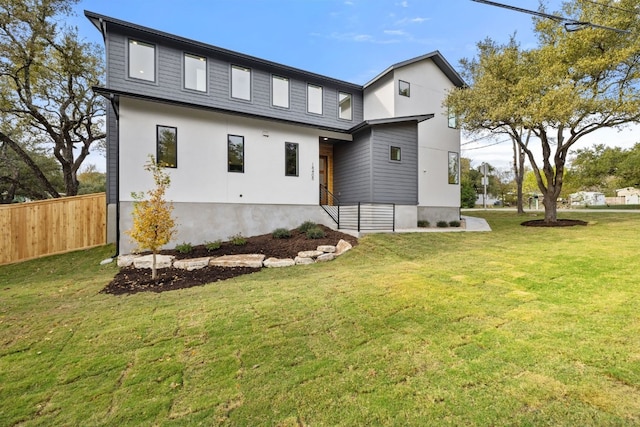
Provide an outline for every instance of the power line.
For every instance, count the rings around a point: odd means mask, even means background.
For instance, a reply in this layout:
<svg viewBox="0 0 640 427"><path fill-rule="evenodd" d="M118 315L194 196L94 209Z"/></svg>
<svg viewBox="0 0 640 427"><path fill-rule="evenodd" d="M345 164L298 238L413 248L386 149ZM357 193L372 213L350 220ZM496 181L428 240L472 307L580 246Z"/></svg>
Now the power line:
<svg viewBox="0 0 640 427"><path fill-rule="evenodd" d="M541 17L553 20L557 22L564 22L565 30L569 32L577 31L585 27L589 27L614 31L620 33L628 34L630 31L594 24L587 21L579 21L561 16L549 14L541 12L495 2L487 0L472 0L472 1L489 5L508 9L519 12Z"/></svg>
<svg viewBox="0 0 640 427"><path fill-rule="evenodd" d="M464 149L465 151L469 151L474 150L485 148L500 144L505 143L503 142L508 142L512 141L510 137L509 139L504 140L492 143L493 144L490 144L478 147Z"/></svg>

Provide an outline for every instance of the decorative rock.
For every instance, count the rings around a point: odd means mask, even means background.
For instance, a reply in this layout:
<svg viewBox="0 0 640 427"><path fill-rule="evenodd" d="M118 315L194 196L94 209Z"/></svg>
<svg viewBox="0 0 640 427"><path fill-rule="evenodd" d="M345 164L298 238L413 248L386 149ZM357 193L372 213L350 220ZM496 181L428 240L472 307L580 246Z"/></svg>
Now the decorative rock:
<svg viewBox="0 0 640 427"><path fill-rule="evenodd" d="M140 257L140 255L126 254L128 255L122 255L118 256L117 262L117 266L120 268L127 267L132 265L135 259Z"/></svg>
<svg viewBox="0 0 640 427"><path fill-rule="evenodd" d="M113 258L107 258L103 260L100 263L100 265L106 265L111 263L112 261L113 263Z"/></svg>
<svg viewBox="0 0 640 427"><path fill-rule="evenodd" d="M320 251L324 253L335 253L336 251L336 247L332 245L322 245L317 247L317 250Z"/></svg>
<svg viewBox="0 0 640 427"><path fill-rule="evenodd" d="M213 266L230 267L243 267L260 268L263 266L263 262L265 258L265 255L259 254L245 254L243 255L227 255L211 259L209 265Z"/></svg>
<svg viewBox="0 0 640 427"><path fill-rule="evenodd" d="M324 252L317 250L315 251L302 251L298 253L298 257L305 258L316 258L324 253Z"/></svg>
<svg viewBox="0 0 640 427"><path fill-rule="evenodd" d="M315 262L313 258L303 257L302 257L299 256L294 259L296 265L305 265L314 264Z"/></svg>
<svg viewBox="0 0 640 427"><path fill-rule="evenodd" d="M335 254L331 253L326 253L324 254L319 256L316 260L318 262L324 262L331 261L335 259Z"/></svg>
<svg viewBox="0 0 640 427"><path fill-rule="evenodd" d="M341 239L336 246L336 249L335 256L338 256L352 249L352 245L348 242L342 239Z"/></svg>
<svg viewBox="0 0 640 427"><path fill-rule="evenodd" d="M181 260L175 260L173 266L176 268L185 270L190 271L203 268L209 265L210 257L203 257L201 258L197 258Z"/></svg>
<svg viewBox="0 0 640 427"><path fill-rule="evenodd" d="M268 268L272 268L289 267L295 265L295 261L292 259L288 258L284 259L273 258L269 258L265 260L264 259L263 265Z"/></svg>
<svg viewBox="0 0 640 427"><path fill-rule="evenodd" d="M153 260L153 255L146 255L142 256L136 257L133 261L135 268L152 268ZM173 261L175 257L173 256L156 254L156 268L158 269L171 267Z"/></svg>

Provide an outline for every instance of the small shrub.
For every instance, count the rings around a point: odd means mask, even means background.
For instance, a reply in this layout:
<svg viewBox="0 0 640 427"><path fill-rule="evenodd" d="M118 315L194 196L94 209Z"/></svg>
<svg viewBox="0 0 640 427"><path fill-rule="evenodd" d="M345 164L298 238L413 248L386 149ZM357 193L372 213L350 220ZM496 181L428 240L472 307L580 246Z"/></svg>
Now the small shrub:
<svg viewBox="0 0 640 427"><path fill-rule="evenodd" d="M417 227L424 228L429 227L430 225L429 221L425 220L419 220L417 224L419 226Z"/></svg>
<svg viewBox="0 0 640 427"><path fill-rule="evenodd" d="M221 246L221 241L219 240L215 240L217 241L209 242L205 242L205 248L209 251L213 251L219 249Z"/></svg>
<svg viewBox="0 0 640 427"><path fill-rule="evenodd" d="M460 227L461 223L460 221L456 220L451 220L453 221L449 221L449 223L448 223L450 227Z"/></svg>
<svg viewBox="0 0 640 427"><path fill-rule="evenodd" d="M311 229L318 226L317 225L317 224L312 221L304 221L298 228L298 230L302 233L307 233L308 230Z"/></svg>
<svg viewBox="0 0 640 427"><path fill-rule="evenodd" d="M325 233L319 226L315 225L314 227L310 228L306 231L306 237L309 239L318 239L323 238L327 235Z"/></svg>
<svg viewBox="0 0 640 427"><path fill-rule="evenodd" d="M282 228L276 228L272 233L272 237L276 239L284 239L289 238L291 237L291 233L288 229Z"/></svg>
<svg viewBox="0 0 640 427"><path fill-rule="evenodd" d="M247 241L245 237L240 233L237 233L237 234L230 236L229 239L232 244L236 246L241 246L246 245Z"/></svg>
<svg viewBox="0 0 640 427"><path fill-rule="evenodd" d="M440 228L446 228L450 225L446 222L448 221L440 220L442 221L438 221L436 225Z"/></svg>
<svg viewBox="0 0 640 427"><path fill-rule="evenodd" d="M183 243L176 246L175 249L176 250L180 253L183 254L187 254L193 251L193 247L191 243L183 242Z"/></svg>

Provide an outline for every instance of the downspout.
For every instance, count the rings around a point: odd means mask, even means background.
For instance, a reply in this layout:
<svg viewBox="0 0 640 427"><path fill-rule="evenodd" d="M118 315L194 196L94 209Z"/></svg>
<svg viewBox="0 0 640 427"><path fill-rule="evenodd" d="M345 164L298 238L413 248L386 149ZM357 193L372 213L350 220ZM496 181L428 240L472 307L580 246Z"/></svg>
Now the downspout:
<svg viewBox="0 0 640 427"><path fill-rule="evenodd" d="M116 222L115 226L116 230L116 248L113 257L114 259L119 255L120 239L121 239L120 232L120 203L119 196L120 192L119 179L120 173L119 150L119 104L114 94L109 94L109 100L115 115L117 132L116 133L115 141L116 147L116 155L115 186L116 188L115 193L116 204L115 202L116 214Z"/></svg>

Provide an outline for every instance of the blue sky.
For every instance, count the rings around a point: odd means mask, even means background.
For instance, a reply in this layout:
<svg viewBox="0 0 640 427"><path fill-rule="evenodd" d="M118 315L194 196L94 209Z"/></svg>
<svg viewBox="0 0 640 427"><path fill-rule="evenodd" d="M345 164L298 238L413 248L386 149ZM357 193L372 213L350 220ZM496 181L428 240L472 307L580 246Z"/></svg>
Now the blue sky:
<svg viewBox="0 0 640 427"><path fill-rule="evenodd" d="M69 22L78 27L81 36L87 40L102 44L101 36L83 15L83 10L88 10L235 51L358 84L364 84L392 64L437 50L458 70L460 59L475 57L475 44L487 37L505 43L514 32L522 47L533 47L536 43L530 15L466 0L163 0L81 0L76 9L77 15ZM474 165L486 161L500 168L508 168L511 155L510 143L489 146L491 140L463 146L462 156L472 158ZM500 0L505 3L528 9L537 9L539 0ZM561 0L546 0L547 10L559 11ZM104 160L93 156L91 161L103 169Z"/></svg>

